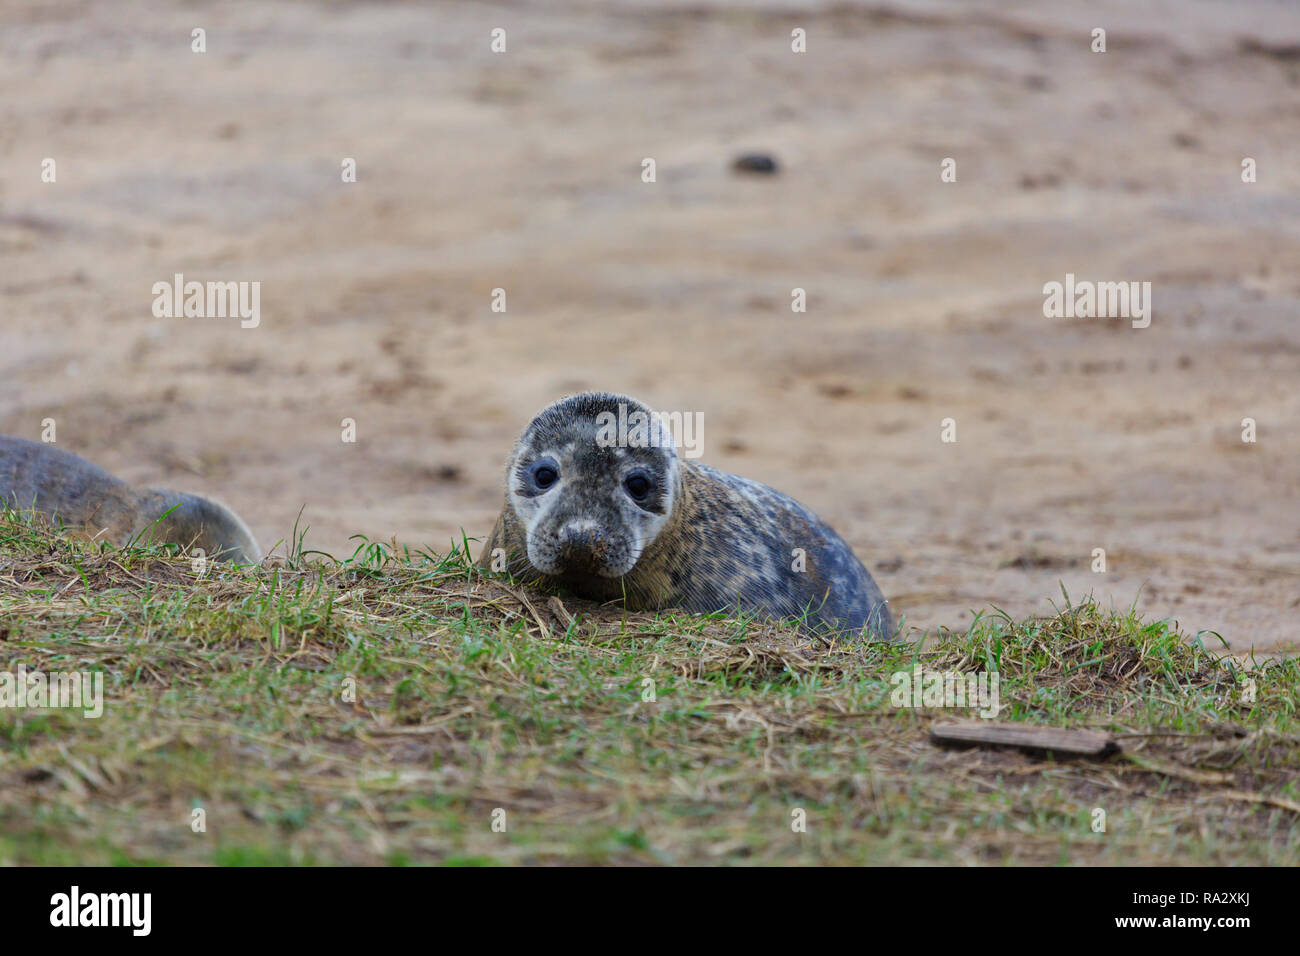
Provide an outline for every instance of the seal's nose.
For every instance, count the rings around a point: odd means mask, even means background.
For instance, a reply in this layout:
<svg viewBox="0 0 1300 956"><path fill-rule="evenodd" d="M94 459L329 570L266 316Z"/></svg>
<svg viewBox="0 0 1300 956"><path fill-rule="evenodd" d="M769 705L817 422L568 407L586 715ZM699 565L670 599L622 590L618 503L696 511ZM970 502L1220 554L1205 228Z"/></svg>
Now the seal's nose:
<svg viewBox="0 0 1300 956"><path fill-rule="evenodd" d="M560 537L559 561L567 570L595 572L603 565L608 548L609 537L600 527L569 525L562 530Z"/></svg>

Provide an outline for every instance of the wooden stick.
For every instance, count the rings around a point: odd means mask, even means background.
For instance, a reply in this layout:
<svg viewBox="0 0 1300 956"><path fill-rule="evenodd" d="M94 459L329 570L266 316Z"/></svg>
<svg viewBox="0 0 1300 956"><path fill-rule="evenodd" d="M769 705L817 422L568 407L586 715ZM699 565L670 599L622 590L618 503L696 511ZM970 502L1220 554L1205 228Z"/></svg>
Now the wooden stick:
<svg viewBox="0 0 1300 956"><path fill-rule="evenodd" d="M979 746L1013 748L1029 752L1071 757L1105 758L1120 751L1120 745L1108 735L1100 732L984 721L969 721L936 725L931 729L931 739L936 745L950 747L970 747Z"/></svg>

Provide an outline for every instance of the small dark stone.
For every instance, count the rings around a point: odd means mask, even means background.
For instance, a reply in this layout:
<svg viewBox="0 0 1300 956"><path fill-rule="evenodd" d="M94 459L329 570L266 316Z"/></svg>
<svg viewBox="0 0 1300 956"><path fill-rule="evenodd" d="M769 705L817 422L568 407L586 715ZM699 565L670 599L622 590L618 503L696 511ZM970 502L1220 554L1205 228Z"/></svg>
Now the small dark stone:
<svg viewBox="0 0 1300 956"><path fill-rule="evenodd" d="M733 163L733 169L739 172L745 172L765 174L775 174L778 170L778 166L774 158L766 154L754 153L739 156Z"/></svg>

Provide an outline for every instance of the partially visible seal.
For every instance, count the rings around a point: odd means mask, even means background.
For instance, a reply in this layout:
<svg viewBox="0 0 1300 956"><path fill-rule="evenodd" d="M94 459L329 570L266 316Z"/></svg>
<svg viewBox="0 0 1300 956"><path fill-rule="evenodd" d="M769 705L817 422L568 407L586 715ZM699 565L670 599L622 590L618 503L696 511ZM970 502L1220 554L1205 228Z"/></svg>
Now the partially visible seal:
<svg viewBox="0 0 1300 956"><path fill-rule="evenodd" d="M132 540L202 549L207 557L254 565L261 560L261 551L245 523L229 508L201 496L162 489L136 489L83 458L50 445L7 436L0 436L0 502L17 511L34 511L52 520L122 546Z"/></svg>
<svg viewBox="0 0 1300 956"><path fill-rule="evenodd" d="M585 393L564 398L542 411L520 436L507 465L505 505L477 561L480 566L557 584L580 596L599 601L622 600L629 609L681 608L693 612L736 610L778 619L801 619L806 630L819 633L859 633L890 640L896 632L886 603L872 577L838 534L800 503L765 485L680 458L667 424L644 404L624 395ZM610 420L644 423L611 441Z"/></svg>

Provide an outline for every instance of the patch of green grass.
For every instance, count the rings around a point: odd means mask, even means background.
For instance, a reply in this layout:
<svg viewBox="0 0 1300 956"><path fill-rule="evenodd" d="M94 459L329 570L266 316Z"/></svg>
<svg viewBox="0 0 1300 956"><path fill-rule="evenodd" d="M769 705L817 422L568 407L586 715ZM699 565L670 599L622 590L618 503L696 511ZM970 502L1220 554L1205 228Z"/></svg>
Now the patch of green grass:
<svg viewBox="0 0 1300 956"><path fill-rule="evenodd" d="M1017 621L991 608L962 633L940 632L923 648L903 643L824 645L767 622L601 608L479 572L467 559L469 542L442 556L361 540L345 561L291 547L290 558L256 569L196 568L170 549L115 549L66 539L18 515L0 513L0 668L102 674L105 712L96 720L69 709L0 709L0 863L493 865L529 863L1169 863L1229 864L1293 862L1300 850L1300 669L1295 661L1241 661L1214 653L1215 635L1183 635L1172 625L1065 599L1055 617ZM933 723L974 717L974 708L895 707L896 674L925 670L999 674L1002 720L1108 731L1125 749L1107 761L1056 761L1013 752L942 750L928 741Z"/></svg>

